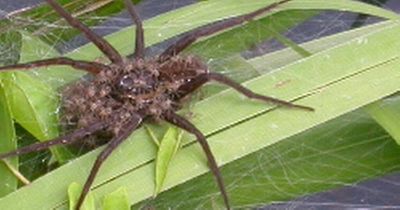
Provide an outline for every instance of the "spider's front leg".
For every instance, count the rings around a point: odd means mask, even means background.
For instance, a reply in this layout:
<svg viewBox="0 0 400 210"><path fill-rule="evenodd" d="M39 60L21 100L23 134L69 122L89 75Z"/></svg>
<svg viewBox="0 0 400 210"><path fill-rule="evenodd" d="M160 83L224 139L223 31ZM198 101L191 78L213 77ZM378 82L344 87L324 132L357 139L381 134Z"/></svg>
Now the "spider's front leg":
<svg viewBox="0 0 400 210"><path fill-rule="evenodd" d="M213 23L212 24L203 26L190 32L186 35L181 38L175 43L167 48L160 56L160 61L163 62L174 56L178 55L181 52L200 38L203 37L209 36L222 31L239 25L251 20L260 15L269 12L271 12L278 7L293 0L282 0L271 4L265 7L255 11L254 12L239 16L230 18Z"/></svg>
<svg viewBox="0 0 400 210"><path fill-rule="evenodd" d="M92 31L85 25L78 20L69 13L59 4L54 0L46 0L47 2L54 10L57 13L66 20L69 24L70 25L76 29L77 29L82 32L85 37L93 43L101 51L109 58L112 63L123 63L123 59L122 57L115 48L104 39L103 38Z"/></svg>
<svg viewBox="0 0 400 210"><path fill-rule="evenodd" d="M136 35L134 57L136 59L144 59L144 52L145 48L144 41L144 31L142 21L133 4L131 0L125 0L125 4L130 15L133 21L135 22L136 26Z"/></svg>
<svg viewBox="0 0 400 210"><path fill-rule="evenodd" d="M209 166L213 174L216 179L218 186L223 198L226 208L229 210L230 208L229 200L221 174L213 154L205 137L200 130L199 130L190 122L186 119L178 115L171 111L170 112L164 113L162 117L168 122L177 126L196 136L197 140L200 144L207 158Z"/></svg>
<svg viewBox="0 0 400 210"><path fill-rule="evenodd" d="M179 98L182 98L199 88L206 83L211 81L215 81L222 84L226 85L234 89L247 97L251 99L255 99L274 104L286 107L300 109L308 111L313 111L315 110L311 107L301 105L297 105L286 101L271 97L259 94L256 93L238 83L223 75L222 74L209 72L210 73L201 74L196 77L189 82L181 86L178 91L179 93Z"/></svg>
<svg viewBox="0 0 400 210"><path fill-rule="evenodd" d="M80 60L75 60L65 57L55 57L57 58L53 58L35 61L24 63L11 65L0 67L0 71L24 70L32 70L36 68L43 67L55 66L59 65L70 66L76 69L86 71L89 73L96 74L103 70L108 69L109 69L109 67L100 63Z"/></svg>

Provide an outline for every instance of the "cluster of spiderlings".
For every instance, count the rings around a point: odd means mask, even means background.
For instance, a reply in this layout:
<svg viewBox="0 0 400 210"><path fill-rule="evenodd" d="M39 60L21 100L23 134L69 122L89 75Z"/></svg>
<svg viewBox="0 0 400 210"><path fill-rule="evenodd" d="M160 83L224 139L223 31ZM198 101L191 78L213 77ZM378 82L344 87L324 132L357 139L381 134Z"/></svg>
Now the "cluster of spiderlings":
<svg viewBox="0 0 400 210"><path fill-rule="evenodd" d="M181 106L180 102L175 99L181 85L186 83L198 75L206 72L207 68L202 61L192 56L186 56L182 57L175 57L161 64L156 60L141 60L134 62L127 61L122 65L111 65L109 69L103 70L91 78L85 78L65 88L63 95L63 102L62 106L63 112L62 123L72 129L77 128L83 128L99 121L111 123L108 130L113 134L117 133L127 120L129 120L134 113L139 113L150 118L157 120L164 111L169 110L176 110Z"/></svg>

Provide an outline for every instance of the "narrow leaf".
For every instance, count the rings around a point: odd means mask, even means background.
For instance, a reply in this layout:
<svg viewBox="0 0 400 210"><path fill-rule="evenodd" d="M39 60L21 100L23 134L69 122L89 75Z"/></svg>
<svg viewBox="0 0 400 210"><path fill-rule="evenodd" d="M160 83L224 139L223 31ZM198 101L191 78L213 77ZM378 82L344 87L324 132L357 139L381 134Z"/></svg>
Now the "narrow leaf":
<svg viewBox="0 0 400 210"><path fill-rule="evenodd" d="M170 126L160 142L159 148L157 154L155 166L155 184L156 186L154 194L155 197L161 190L163 186L164 181L166 177L169 166L173 158L181 145L181 141L182 133L180 129L176 127Z"/></svg>
<svg viewBox="0 0 400 210"><path fill-rule="evenodd" d="M16 178L24 185L27 185L31 183L24 175L13 166L6 160L3 160L3 161L9 170L15 177Z"/></svg>
<svg viewBox="0 0 400 210"><path fill-rule="evenodd" d="M371 115L372 118L387 131L396 142L400 145L400 105L398 96L393 98L389 98L385 100L381 100L373 103L365 107L366 112Z"/></svg>
<svg viewBox="0 0 400 210"><path fill-rule="evenodd" d="M358 13L366 14L383 18L388 19L395 20L400 18L400 15L392 11L375 6L371 4L360 2L361 1L345 0L328 1L324 0L294 0L283 6L285 10L286 9L306 9L329 10L337 10Z"/></svg>
<svg viewBox="0 0 400 210"><path fill-rule="evenodd" d="M82 190L82 186L79 184L75 182L74 182L70 184L68 188L69 207L70 210L75 210L75 207L77 203ZM96 210L93 197L91 193L89 192L82 205L81 210Z"/></svg>
<svg viewBox="0 0 400 210"><path fill-rule="evenodd" d="M130 210L130 205L128 199L128 194L125 188L119 188L119 189L105 196L104 201L103 209L106 210Z"/></svg>
<svg viewBox="0 0 400 210"><path fill-rule="evenodd" d="M152 139L156 146L158 147L160 146L160 142L156 136L155 134L150 127L145 125L146 126L144 126L151 139Z"/></svg>
<svg viewBox="0 0 400 210"><path fill-rule="evenodd" d="M289 39L279 33L275 32L272 32L277 40L286 46L290 48L296 52L303 57L307 57L311 55L312 55L312 53L307 51L307 50L296 44L296 43Z"/></svg>

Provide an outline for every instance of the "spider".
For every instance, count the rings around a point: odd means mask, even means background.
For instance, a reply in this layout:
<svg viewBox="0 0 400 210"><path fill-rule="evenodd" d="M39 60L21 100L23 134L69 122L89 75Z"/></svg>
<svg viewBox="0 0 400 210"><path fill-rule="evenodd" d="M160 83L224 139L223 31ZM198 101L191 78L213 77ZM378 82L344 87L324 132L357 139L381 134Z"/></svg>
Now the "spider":
<svg viewBox="0 0 400 210"><path fill-rule="evenodd" d="M62 97L63 120L73 125L74 129L69 133L63 136L43 142L34 144L0 155L0 159L46 149L56 145L66 145L74 143L80 139L100 133L107 134L110 138L106 146L96 159L85 183L75 209L80 208L102 164L109 156L130 134L141 126L144 121L157 120L164 120L194 135L204 151L211 171L215 178L226 208L230 210L230 204L221 174L213 154L203 134L190 121L176 113L182 106L186 97L205 84L211 81L217 82L228 86L251 99L256 99L266 102L288 107L314 111L311 107L293 104L289 102L255 93L221 74L210 72L200 58L190 55L180 55L180 53L199 38L239 25L290 1L291 0L282 0L248 14L227 19L195 29L181 38L158 56L147 58L144 54L145 48L142 22L131 1L124 0L125 5L136 26L136 34L133 58L122 57L117 50L105 40L93 32L86 26L72 16L53 0L46 0L51 7L74 28L80 31L110 60L110 64L79 60L75 60L65 57L60 57L0 67L0 71L18 70L29 70L40 67L59 65L69 66L89 73L89 79L82 79L68 86L63 90Z"/></svg>

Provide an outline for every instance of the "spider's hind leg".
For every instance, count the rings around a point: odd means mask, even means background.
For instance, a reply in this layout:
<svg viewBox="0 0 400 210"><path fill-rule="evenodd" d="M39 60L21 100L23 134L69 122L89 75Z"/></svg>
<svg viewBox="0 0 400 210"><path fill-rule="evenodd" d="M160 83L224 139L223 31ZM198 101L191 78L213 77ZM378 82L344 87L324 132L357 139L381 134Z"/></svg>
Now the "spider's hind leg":
<svg viewBox="0 0 400 210"><path fill-rule="evenodd" d="M228 197L222 177L219 169L213 154L205 137L200 130L199 130L190 122L184 118L172 112L168 112L163 115L163 117L166 121L179 127L196 136L197 140L200 144L207 158L210 169L212 172L217 182L218 186L223 198L225 205L227 209L230 209L230 206Z"/></svg>
<svg viewBox="0 0 400 210"><path fill-rule="evenodd" d="M187 95L191 93L206 83L211 81L215 81L221 83L230 87L234 89L249 98L254 99L260 100L265 102L291 108L295 108L304 110L309 111L313 111L315 110L311 107L301 105L297 105L286 101L271 97L259 94L256 93L238 83L223 75L222 74L210 72L210 73L201 74L196 77L190 82L182 85L178 91L178 97L183 98Z"/></svg>
<svg viewBox="0 0 400 210"><path fill-rule="evenodd" d="M120 132L114 137L110 140L104 149L97 157L94 164L93 165L89 175L85 183L82 191L78 201L75 208L77 210L79 210L86 196L89 191L98 172L101 166L104 162L109 156L121 143L125 141L132 132L137 128L138 128L142 121L142 117L138 115L135 115L130 121L125 124L126 126L122 128Z"/></svg>
<svg viewBox="0 0 400 210"><path fill-rule="evenodd" d="M42 142L29 145L7 153L0 154L0 159L4 159L10 157L29 153L44 150L57 145L66 145L71 144L80 139L88 135L90 135L105 128L107 126L103 123L99 122L85 128L80 129L68 134L64 136L58 137L54 139Z"/></svg>
<svg viewBox="0 0 400 210"><path fill-rule="evenodd" d="M255 99L274 104L286 107L293 108L302 109L308 111L314 111L314 108L306 106L293 104L293 103L275 98L259 94L256 93L238 83L223 75L218 73L209 73L205 75L208 79L208 80L212 80L226 85L234 89L247 97L251 99Z"/></svg>

